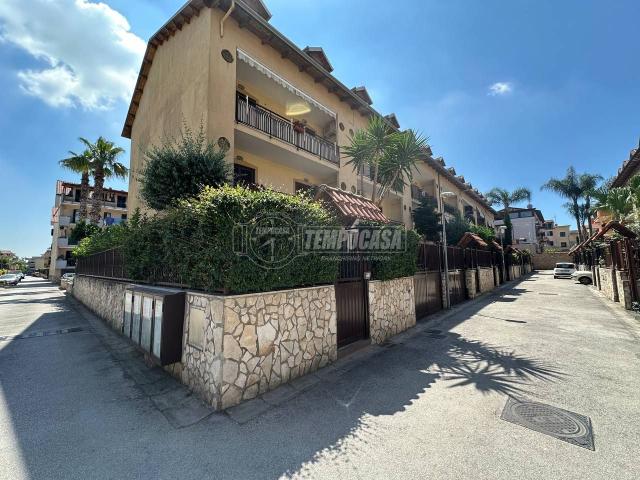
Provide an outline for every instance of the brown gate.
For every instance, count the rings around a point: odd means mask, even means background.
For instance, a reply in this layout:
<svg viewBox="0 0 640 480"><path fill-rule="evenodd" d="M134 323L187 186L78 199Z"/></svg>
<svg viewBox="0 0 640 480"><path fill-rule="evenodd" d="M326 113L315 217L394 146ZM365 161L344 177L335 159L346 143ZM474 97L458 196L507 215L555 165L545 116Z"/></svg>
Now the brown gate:
<svg viewBox="0 0 640 480"><path fill-rule="evenodd" d="M339 276L335 286L337 321L337 334L338 348L360 340L365 339L369 337L368 306L368 287L364 272L370 271L368 263L363 259L354 259L350 258L341 260Z"/></svg>
<svg viewBox="0 0 640 480"><path fill-rule="evenodd" d="M418 270L414 277L414 287L416 318L420 319L426 316L442 309L441 271L440 246L436 244L421 244L419 249L418 262Z"/></svg>
<svg viewBox="0 0 640 480"><path fill-rule="evenodd" d="M447 255L449 274L448 278L450 303L453 305L460 303L466 299L466 287L464 269L465 264L464 249L459 247L449 246L447 248Z"/></svg>

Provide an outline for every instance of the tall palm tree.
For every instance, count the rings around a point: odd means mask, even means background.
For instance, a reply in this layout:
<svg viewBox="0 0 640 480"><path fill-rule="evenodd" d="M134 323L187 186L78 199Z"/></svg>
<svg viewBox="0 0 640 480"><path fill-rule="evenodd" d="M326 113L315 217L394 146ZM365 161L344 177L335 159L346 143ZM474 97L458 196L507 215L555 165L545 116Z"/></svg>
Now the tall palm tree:
<svg viewBox="0 0 640 480"><path fill-rule="evenodd" d="M596 190L591 194L596 201L596 204L593 209L606 212L606 216L611 220L624 221L633 212L632 189L629 186L609 188L604 187Z"/></svg>
<svg viewBox="0 0 640 480"><path fill-rule="evenodd" d="M580 179L573 166L567 169L565 177L560 179L556 178L549 179L540 189L543 190L553 191L560 196L569 200L570 207L569 212L574 216L578 231L579 242L584 241L580 222L579 209L580 211L579 200L583 196L583 191L580 185Z"/></svg>
<svg viewBox="0 0 640 480"><path fill-rule="evenodd" d="M587 223L589 232L589 237L593 235L591 208L593 193L596 190L599 183L603 178L601 175L595 174L584 173L578 176L578 184L582 192L582 196L584 200L584 203L580 205L580 212L583 218L580 220L584 223L585 218Z"/></svg>
<svg viewBox="0 0 640 480"><path fill-rule="evenodd" d="M502 205L505 212L504 222L507 229L505 237L508 239L507 243L510 243L512 235L510 217L509 212L512 205L524 201L531 202L531 192L529 189L522 187L516 189L510 192L505 189L495 187L486 194L485 196L490 205Z"/></svg>
<svg viewBox="0 0 640 480"><path fill-rule="evenodd" d="M89 184L92 172L91 153L87 148L83 153L79 154L69 150L70 157L60 160L59 163L62 167L68 169L81 175L81 189L79 215L79 221L86 221L88 208L88 198L90 185Z"/></svg>
<svg viewBox="0 0 640 480"><path fill-rule="evenodd" d="M100 136L94 144L83 138L79 138L86 146L91 156L92 172L94 180L94 185L91 211L90 214L91 222L95 224L99 224L101 220L101 211L103 203L104 181L111 177L126 178L128 171L127 167L123 164L117 161L118 156L124 152L124 149L118 147L112 142L107 140Z"/></svg>

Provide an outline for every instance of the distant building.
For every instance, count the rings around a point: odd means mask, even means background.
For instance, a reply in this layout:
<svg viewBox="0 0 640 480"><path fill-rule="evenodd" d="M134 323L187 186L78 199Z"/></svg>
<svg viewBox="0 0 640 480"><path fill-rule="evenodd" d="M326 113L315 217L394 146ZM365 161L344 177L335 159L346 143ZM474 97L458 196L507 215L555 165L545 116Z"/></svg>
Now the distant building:
<svg viewBox="0 0 640 480"><path fill-rule="evenodd" d="M578 243L578 230L570 230L570 225L557 225L553 220L544 222L541 229L543 237L543 246L546 247L561 250L569 250Z"/></svg>
<svg viewBox="0 0 640 480"><path fill-rule="evenodd" d="M81 185L75 183L58 180L56 184L56 190L54 206L52 210L51 223L52 227L51 232L52 237L51 260L49 267L49 279L58 280L62 274L75 271L75 260L72 255L72 251L75 246L68 238L79 220L80 196ZM127 201L128 195L127 191L104 188L101 216L102 220L101 225L114 225L127 220ZM89 193L89 210L91 207L91 199L93 195L92 187Z"/></svg>
<svg viewBox="0 0 640 480"><path fill-rule="evenodd" d="M541 211L530 205L526 208L517 208L513 207L509 208L509 215L512 225L512 244L517 246L520 249L527 249L533 253L542 251L544 243L544 236L542 228L545 221ZM504 209L497 212L495 218L495 228L504 225L505 211ZM499 229L496 229L499 235Z"/></svg>

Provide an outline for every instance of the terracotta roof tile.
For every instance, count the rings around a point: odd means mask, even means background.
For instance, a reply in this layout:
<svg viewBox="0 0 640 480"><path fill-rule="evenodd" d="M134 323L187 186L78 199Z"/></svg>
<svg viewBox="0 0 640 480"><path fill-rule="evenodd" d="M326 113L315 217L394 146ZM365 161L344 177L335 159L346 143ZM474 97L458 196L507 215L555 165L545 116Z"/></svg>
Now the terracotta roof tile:
<svg viewBox="0 0 640 480"><path fill-rule="evenodd" d="M332 187L325 185L321 185L318 189L317 198L322 195L336 208L339 214L352 223L357 220L365 220L386 223L389 221L378 207L371 201L361 196Z"/></svg>

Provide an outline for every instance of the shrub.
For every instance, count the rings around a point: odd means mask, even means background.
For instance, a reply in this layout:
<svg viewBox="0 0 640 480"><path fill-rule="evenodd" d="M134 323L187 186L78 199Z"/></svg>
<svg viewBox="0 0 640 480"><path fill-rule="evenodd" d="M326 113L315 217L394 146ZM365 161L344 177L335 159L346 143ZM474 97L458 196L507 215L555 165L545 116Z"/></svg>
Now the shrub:
<svg viewBox="0 0 640 480"><path fill-rule="evenodd" d="M337 261L320 255L304 255L297 257L280 268L265 268L256 264L251 258L234 253L242 226L251 224L257 220L276 213L287 218L293 225L336 226L335 218L318 203L302 196L293 196L269 190L252 191L242 187L225 186L220 188L205 187L196 198L182 201L163 216L150 219L144 218L132 218L129 225L130 231L123 245L129 275L136 280L157 281L165 276L166 271L188 287L212 292L221 290L236 293L266 291L310 285L332 283L337 277ZM285 245L275 245L274 255L284 255L290 252Z"/></svg>
<svg viewBox="0 0 640 480"><path fill-rule="evenodd" d="M83 238L73 250L72 253L75 257L82 257L114 248L123 245L128 236L128 228L126 224L119 224L96 230L92 235Z"/></svg>
<svg viewBox="0 0 640 480"><path fill-rule="evenodd" d="M77 245L81 240L94 234L100 231L100 227L96 225L87 222L82 220L74 227L69 236L69 245Z"/></svg>
<svg viewBox="0 0 640 480"><path fill-rule="evenodd" d="M439 241L442 228L441 221L441 214L437 212L437 205L435 199L430 197L426 197L421 200L420 204L413 212L413 217L416 231L427 240L432 241Z"/></svg>
<svg viewBox="0 0 640 480"><path fill-rule="evenodd" d="M387 280L409 276L413 276L417 269L417 264L418 246L420 237L417 232L410 230L403 230L402 235L406 247L403 252L393 253L382 255L374 255L372 263L372 279L377 280Z"/></svg>
<svg viewBox="0 0 640 480"><path fill-rule="evenodd" d="M153 146L145 153L146 163L140 178L141 188L141 196L148 206L156 210L163 210L176 205L179 200L196 196L204 186L218 186L227 182L230 178L230 169L225 160L228 146L216 146L212 141L207 140L202 124L199 131L196 135L185 125L182 130L180 139L167 139L159 146Z"/></svg>
<svg viewBox="0 0 640 480"><path fill-rule="evenodd" d="M460 240L466 232L470 231L471 226L469 222L458 213L452 219L446 221L446 227L447 245L457 245Z"/></svg>
<svg viewBox="0 0 640 480"><path fill-rule="evenodd" d="M470 227L470 232L477 234L481 238L487 243L491 243L496 237L495 231L493 228L486 226L472 224Z"/></svg>

